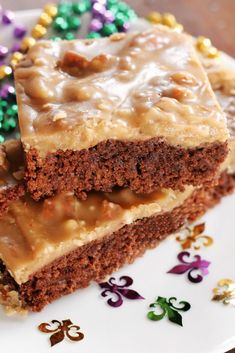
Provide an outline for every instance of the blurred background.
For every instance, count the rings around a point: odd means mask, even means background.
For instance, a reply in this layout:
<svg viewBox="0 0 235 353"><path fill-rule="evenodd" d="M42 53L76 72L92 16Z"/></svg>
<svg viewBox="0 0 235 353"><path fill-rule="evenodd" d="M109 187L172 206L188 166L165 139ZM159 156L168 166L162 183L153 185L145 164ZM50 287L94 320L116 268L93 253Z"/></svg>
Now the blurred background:
<svg viewBox="0 0 235 353"><path fill-rule="evenodd" d="M143 16L147 14L152 10L163 12L173 12L178 21L184 25L187 31L195 35L203 35L211 38L215 46L227 52L235 57L235 0L126 0L137 12L138 14ZM41 8L49 1L39 0L34 1L30 0L2 0L0 3L3 7L13 10L22 10L32 8ZM52 0L48 2L54 2Z"/></svg>

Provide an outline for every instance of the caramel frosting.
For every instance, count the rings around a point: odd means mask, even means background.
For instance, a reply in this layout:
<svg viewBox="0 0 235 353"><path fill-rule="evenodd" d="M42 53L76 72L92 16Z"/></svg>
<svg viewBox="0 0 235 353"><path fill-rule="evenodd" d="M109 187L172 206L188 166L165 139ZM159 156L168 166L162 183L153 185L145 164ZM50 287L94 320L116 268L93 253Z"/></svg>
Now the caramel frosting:
<svg viewBox="0 0 235 353"><path fill-rule="evenodd" d="M22 146L20 140L10 140L0 145L0 192L5 190L8 188L15 186L18 182L22 180L24 176L24 158Z"/></svg>
<svg viewBox="0 0 235 353"><path fill-rule="evenodd" d="M30 50L15 72L21 135L26 150L31 147L36 148L42 157L51 152L68 149L79 150L93 146L100 142L108 139L131 140L145 140L154 137L163 137L169 144L193 147L207 143L224 142L228 137L225 118L221 109L209 84L208 79L197 57L190 36L175 32L163 26L156 26L140 33L117 34L108 38L93 40L55 41L40 41Z"/></svg>
<svg viewBox="0 0 235 353"><path fill-rule="evenodd" d="M137 195L127 189L116 190L111 193L90 193L86 201L79 201L76 197L71 194L61 194L49 199L40 202L36 202L26 196L25 198L12 203L9 212L2 217L0 223L0 257L6 265L8 270L14 278L18 284L27 281L30 275L55 259L93 240L99 239L118 230L126 224L130 224L138 219L151 216L169 211L183 203L187 197L191 195L193 187L188 186L184 192L177 192L170 190L160 190L148 195Z"/></svg>

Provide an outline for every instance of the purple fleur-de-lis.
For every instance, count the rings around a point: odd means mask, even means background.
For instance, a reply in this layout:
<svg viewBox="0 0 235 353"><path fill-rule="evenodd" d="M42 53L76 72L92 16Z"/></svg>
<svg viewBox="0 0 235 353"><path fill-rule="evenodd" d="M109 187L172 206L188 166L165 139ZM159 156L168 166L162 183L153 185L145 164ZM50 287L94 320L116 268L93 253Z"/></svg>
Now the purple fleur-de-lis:
<svg viewBox="0 0 235 353"><path fill-rule="evenodd" d="M195 260L191 262L187 262L185 258L189 259L188 258L192 255L190 253L185 251L178 254L177 258L182 264L178 265L174 267L166 273L179 274L183 274L187 272L188 272L188 278L191 282L196 283L198 283L202 281L204 276L208 275L209 271L208 272L208 268L210 264L211 263L205 260L202 260L200 255L195 255L194 258ZM195 277L192 273L196 271L196 272L200 271L202 273L200 274L198 273Z"/></svg>
<svg viewBox="0 0 235 353"><path fill-rule="evenodd" d="M109 298L107 302L110 306L114 307L118 307L122 305L123 301L122 296L128 299L134 300L139 299L144 299L139 293L131 289L126 288L129 287L133 284L133 279L128 276L123 276L118 279L123 283L118 284L114 282L116 281L114 277L112 277L106 282L100 283L99 285L104 291L103 290L101 294L104 298L110 294L115 296L110 298Z"/></svg>

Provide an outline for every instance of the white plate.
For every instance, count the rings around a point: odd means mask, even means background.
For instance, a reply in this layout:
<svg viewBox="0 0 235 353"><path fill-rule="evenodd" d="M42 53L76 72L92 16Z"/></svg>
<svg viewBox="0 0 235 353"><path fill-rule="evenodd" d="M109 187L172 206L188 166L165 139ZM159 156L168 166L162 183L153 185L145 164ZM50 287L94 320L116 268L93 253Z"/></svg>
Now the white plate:
<svg viewBox="0 0 235 353"><path fill-rule="evenodd" d="M206 234L214 238L214 243L211 247L203 248L198 252L202 258L212 262L209 268L209 275L205 276L201 283L193 284L187 278L187 274L180 275L168 274L166 272L178 263L177 255L181 250L179 243L175 241L175 236L171 236L156 249L149 251L132 265L126 266L112 276L116 278L125 275L132 277L134 282L131 287L141 294L146 300L129 300L124 298L123 305L118 308L113 308L106 303L107 298L101 297L101 290L97 284L92 284L88 289L80 290L53 303L45 308L41 313L29 315L25 318L13 317L6 317L3 311L0 312L0 342L1 352L8 353L23 353L27 352L42 353L50 352L67 353L77 352L82 353L144 353L222 353L235 347L235 307L231 305L226 306L219 302L210 301L213 295L212 290L220 279L227 278L235 279L235 219L234 215L235 203L235 195L223 199L221 204L209 212L203 219L206 224ZM150 321L146 316L149 310L148 306L159 296L168 298L174 296L179 300L187 300L191 305L191 310L182 313L183 327L170 322L166 317L160 321ZM80 331L85 335L83 341L73 342L67 339L51 348L49 339L50 334L42 333L37 329L38 325L44 322L49 322L54 319L61 320L69 319L75 324L80 325ZM36 21L39 11L23 11L17 14L17 20L30 28ZM1 43L3 39L8 43L12 40L9 29L1 29Z"/></svg>

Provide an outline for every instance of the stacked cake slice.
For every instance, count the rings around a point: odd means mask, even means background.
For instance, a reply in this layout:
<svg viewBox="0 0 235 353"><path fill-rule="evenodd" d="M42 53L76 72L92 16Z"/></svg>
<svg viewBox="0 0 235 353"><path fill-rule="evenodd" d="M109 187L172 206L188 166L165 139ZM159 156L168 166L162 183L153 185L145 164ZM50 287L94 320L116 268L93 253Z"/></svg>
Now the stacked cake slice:
<svg viewBox="0 0 235 353"><path fill-rule="evenodd" d="M26 192L7 204L9 211L0 218L0 280L1 302L6 306L16 310L38 311L52 301L79 288L86 287L92 280L100 281L124 264L131 262L149 248L153 248L164 238L195 219L234 188L233 175L235 170L232 155L235 151L234 141L229 136L226 119L211 88L206 74L196 54L190 37L160 26L141 33L119 34L105 39L64 42L40 42L32 48L15 72L21 132L24 153L18 144L19 153L25 156L25 190L20 179L17 184ZM229 76L226 84L219 72L224 69L222 64L213 68L204 63L212 81L218 98L228 117L229 127L232 131L232 124L234 101L233 90L224 89L231 84ZM18 168L5 152L1 163L8 165L9 175ZM228 158L228 143L230 150Z"/></svg>

